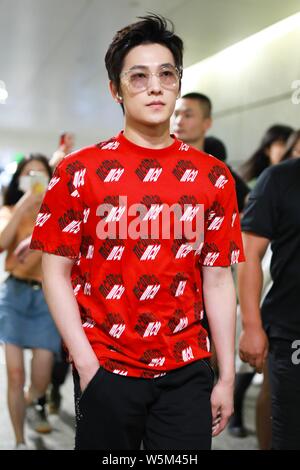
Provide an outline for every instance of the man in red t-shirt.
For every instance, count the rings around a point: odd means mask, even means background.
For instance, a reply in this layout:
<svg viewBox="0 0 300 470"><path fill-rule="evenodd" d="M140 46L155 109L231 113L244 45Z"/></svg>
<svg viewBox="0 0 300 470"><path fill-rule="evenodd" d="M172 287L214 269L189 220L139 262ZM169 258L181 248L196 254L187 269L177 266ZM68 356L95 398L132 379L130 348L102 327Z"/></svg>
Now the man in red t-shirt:
<svg viewBox="0 0 300 470"><path fill-rule="evenodd" d="M233 178L223 163L177 140L169 131L170 120L181 87L183 41L170 30L164 18L151 14L118 32L108 50L105 58L112 96L123 108L125 117L124 130L110 140L78 151L64 158L56 169L41 207L30 247L43 251L43 283L48 304L73 362L76 406L76 449L139 449L142 441L145 449L210 449L211 437L220 433L231 415L234 372L235 293L230 266L244 259ZM214 387L214 378L208 359L211 355L207 332L202 325L204 303L218 357L220 376Z"/></svg>

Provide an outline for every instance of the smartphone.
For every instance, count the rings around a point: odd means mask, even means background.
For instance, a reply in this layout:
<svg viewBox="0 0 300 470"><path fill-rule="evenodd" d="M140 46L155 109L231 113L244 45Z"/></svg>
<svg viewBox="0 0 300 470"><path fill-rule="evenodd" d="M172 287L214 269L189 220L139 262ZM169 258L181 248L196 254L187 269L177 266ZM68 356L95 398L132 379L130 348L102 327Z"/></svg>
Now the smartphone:
<svg viewBox="0 0 300 470"><path fill-rule="evenodd" d="M43 172L35 171L32 170L28 175L24 175L20 177L19 184L19 189L25 193L26 192L31 189L36 194L45 192L46 189L48 185L49 181L48 177Z"/></svg>

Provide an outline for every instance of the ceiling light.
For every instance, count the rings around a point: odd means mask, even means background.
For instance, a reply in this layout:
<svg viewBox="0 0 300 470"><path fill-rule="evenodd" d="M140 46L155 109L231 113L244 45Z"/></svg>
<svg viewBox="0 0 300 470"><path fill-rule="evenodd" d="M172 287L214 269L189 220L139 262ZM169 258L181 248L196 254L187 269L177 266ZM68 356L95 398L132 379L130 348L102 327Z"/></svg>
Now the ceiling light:
<svg viewBox="0 0 300 470"><path fill-rule="evenodd" d="M0 104L5 104L8 97L8 93L4 81L0 81Z"/></svg>

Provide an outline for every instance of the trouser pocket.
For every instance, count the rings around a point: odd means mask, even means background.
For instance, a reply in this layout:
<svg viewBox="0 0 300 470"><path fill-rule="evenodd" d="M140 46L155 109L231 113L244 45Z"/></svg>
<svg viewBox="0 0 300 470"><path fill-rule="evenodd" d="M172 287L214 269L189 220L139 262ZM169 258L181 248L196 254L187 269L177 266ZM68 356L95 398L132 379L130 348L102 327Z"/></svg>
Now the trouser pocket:
<svg viewBox="0 0 300 470"><path fill-rule="evenodd" d="M80 386L80 378L76 368L73 372L74 386L74 393L75 405L76 417L79 421L82 417L82 412L84 408L85 412L89 406L89 402L93 401L93 394L97 389L98 384L101 377L104 372L104 368L100 366L86 387L82 393Z"/></svg>
<svg viewBox="0 0 300 470"><path fill-rule="evenodd" d="M209 359L205 358L204 358L199 361L201 363L202 363L205 368L209 371L212 381L213 384L215 380L215 373L210 363Z"/></svg>
<svg viewBox="0 0 300 470"><path fill-rule="evenodd" d="M103 369L104 368L100 367L98 369L83 391L84 392L81 392L79 399L80 403L87 397L94 385L98 378L100 374L102 374Z"/></svg>

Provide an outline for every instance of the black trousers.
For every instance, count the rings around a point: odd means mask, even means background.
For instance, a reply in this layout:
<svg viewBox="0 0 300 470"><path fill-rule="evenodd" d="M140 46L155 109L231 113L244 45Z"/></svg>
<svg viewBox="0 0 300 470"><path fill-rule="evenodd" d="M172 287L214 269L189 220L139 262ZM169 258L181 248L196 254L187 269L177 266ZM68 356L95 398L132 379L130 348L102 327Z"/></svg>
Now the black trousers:
<svg viewBox="0 0 300 470"><path fill-rule="evenodd" d="M67 356L65 350L61 344L61 350L59 356L60 357L55 357L53 366L52 370L51 381L52 385L57 388L64 384L66 377L70 368L70 364L67 360Z"/></svg>
<svg viewBox="0 0 300 470"><path fill-rule="evenodd" d="M142 441L144 450L207 450L211 448L212 419L211 412L210 397L214 380L214 374L207 360L199 360L173 371L162 377L154 379L137 378L118 375L108 371L100 367L82 394L79 385L79 377L77 371L73 372L75 393L76 425L75 450L95 449L100 450L140 450Z"/></svg>
<svg viewBox="0 0 300 470"><path fill-rule="evenodd" d="M271 338L270 341L269 364L271 393L272 411L272 450L300 450L300 364L296 364L295 350L291 348L293 341Z"/></svg>

